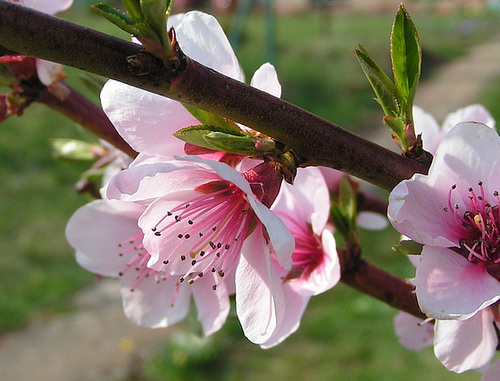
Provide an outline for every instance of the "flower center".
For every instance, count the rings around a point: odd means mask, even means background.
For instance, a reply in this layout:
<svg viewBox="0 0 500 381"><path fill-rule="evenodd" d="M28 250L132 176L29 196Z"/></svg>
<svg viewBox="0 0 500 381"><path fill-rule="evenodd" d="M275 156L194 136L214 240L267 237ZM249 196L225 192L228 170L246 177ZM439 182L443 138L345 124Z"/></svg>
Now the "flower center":
<svg viewBox="0 0 500 381"><path fill-rule="evenodd" d="M253 229L256 219L244 192L233 184L223 179L205 184L195 189L200 195L167 211L165 215L151 228L153 239L162 240L158 266L152 265L155 269L167 272L171 274L180 276L179 282L188 281L190 285L198 278L209 272L217 273L221 278L236 265L244 240ZM214 291L218 285L213 285Z"/></svg>
<svg viewBox="0 0 500 381"><path fill-rule="evenodd" d="M313 271L320 266L321 266L324 260L324 254L320 238L315 234L313 232L311 226L300 222L287 214L278 212L282 216L289 220L291 223L288 227L295 240L295 248L292 257L293 264L291 269L284 279L285 281L294 280L307 280Z"/></svg>
<svg viewBox="0 0 500 381"><path fill-rule="evenodd" d="M461 248L457 251L463 255L472 263L483 263L490 274L497 277L496 273L500 274L500 235L499 194L496 190L492 195L486 195L483 184L480 180L477 185L478 188L476 192L472 187L468 188L468 193L467 197L461 197L462 203L462 207L452 201L453 195L457 189L456 184L452 186L449 192L448 199L448 206L443 209L451 216L447 221L450 227L461 237L460 242Z"/></svg>

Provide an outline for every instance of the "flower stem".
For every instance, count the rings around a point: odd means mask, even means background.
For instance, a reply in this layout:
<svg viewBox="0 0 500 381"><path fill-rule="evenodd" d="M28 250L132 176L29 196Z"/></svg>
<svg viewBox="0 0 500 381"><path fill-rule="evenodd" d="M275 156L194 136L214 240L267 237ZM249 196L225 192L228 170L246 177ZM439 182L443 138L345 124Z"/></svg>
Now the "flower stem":
<svg viewBox="0 0 500 381"><path fill-rule="evenodd" d="M319 165L335 168L370 182L385 189L391 189L402 180L410 178L415 172L426 173L429 166L406 158L366 140L338 126L285 101L217 73L186 57L178 50L178 59L169 67L153 57L141 51L141 46L94 31L51 16L46 15L4 0L0 0L0 44L3 48L25 55L33 56L75 67L103 76L116 79L129 84L220 115L246 125L271 137L291 148L303 159L302 166Z"/></svg>

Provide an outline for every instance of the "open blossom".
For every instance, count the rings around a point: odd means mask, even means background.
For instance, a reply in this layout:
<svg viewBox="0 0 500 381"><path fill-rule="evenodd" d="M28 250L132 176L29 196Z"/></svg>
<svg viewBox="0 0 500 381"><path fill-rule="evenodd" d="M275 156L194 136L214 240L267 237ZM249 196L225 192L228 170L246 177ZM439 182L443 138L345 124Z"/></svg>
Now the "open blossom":
<svg viewBox="0 0 500 381"><path fill-rule="evenodd" d="M142 243L143 233L137 223L146 206L142 204L112 200L97 200L78 209L67 224L66 235L69 242L76 250L76 261L86 269L102 276L120 277L123 305L126 316L139 325L152 328L167 327L183 319L189 310L192 295L198 311L198 319L202 324L205 334L210 334L218 330L224 323L229 311L229 299L225 284L220 284L217 290L206 291L214 281L215 275L210 275L191 287L187 284L180 284L178 278L167 273L150 269L146 265L150 257Z"/></svg>
<svg viewBox="0 0 500 381"><path fill-rule="evenodd" d="M292 255L293 264L290 270L286 271L282 268L277 268L282 278L285 301L285 314L283 323L280 327L267 342L260 346L264 348L269 348L280 343L299 328L301 318L311 296L325 292L337 284L340 278L340 266L337 254L335 240L332 234L327 228L330 201L328 189L320 170L316 168L299 169L293 186L284 183L272 210L278 214L291 232L295 240L295 249Z"/></svg>
<svg viewBox="0 0 500 381"><path fill-rule="evenodd" d="M194 285L212 274L218 275L208 288L215 291L225 279L234 277L236 295L237 313L245 334L252 342L261 343L269 339L283 319L284 307L282 286L272 263L274 261L287 270L291 268L291 256L294 246L293 238L280 219L263 204L271 204L278 193L280 182L264 180L271 169L267 163L241 174L224 163L189 156L176 161L163 161L153 160L132 166L114 177L108 187L107 196L112 199L149 204L138 220L144 236L143 245L150 255L147 265L150 269L175 276L181 284Z"/></svg>
<svg viewBox="0 0 500 381"><path fill-rule="evenodd" d="M138 152L143 154L164 156L169 158L184 155L184 142L173 137L172 134L183 128L200 124L200 122L187 111L180 102L111 80L106 83L101 93L101 101L103 109L117 130L130 145ZM188 56L204 65L236 80L243 81L244 75L229 42L217 20L212 16L201 12L193 11L185 14L171 16L168 20L168 27L174 27L176 32L176 38L181 48ZM278 97L281 95L281 87L278 81L275 69L271 64L267 63L257 70L252 79L251 85Z"/></svg>
<svg viewBox="0 0 500 381"><path fill-rule="evenodd" d="M474 104L459 109L454 112L447 115L441 126L437 122L434 117L426 112L422 109L416 106L413 107L414 126L416 134L421 134L424 145L424 149L434 154L443 138L455 125L461 122L478 122L483 123L491 128L495 128L495 121L491 115L482 105Z"/></svg>
<svg viewBox="0 0 500 381"><path fill-rule="evenodd" d="M410 180L403 181L392 192L389 198L389 218L399 232L424 245L417 268L415 280L417 298L421 308L429 317L437 319L434 344L436 355L449 369L459 372L469 369L482 367L490 361L498 344L494 325L500 321L497 302L500 298L500 264L499 200L500 178L499 174L500 152L500 139L494 130L480 123L459 123L444 138L439 146L428 175L415 174Z"/></svg>

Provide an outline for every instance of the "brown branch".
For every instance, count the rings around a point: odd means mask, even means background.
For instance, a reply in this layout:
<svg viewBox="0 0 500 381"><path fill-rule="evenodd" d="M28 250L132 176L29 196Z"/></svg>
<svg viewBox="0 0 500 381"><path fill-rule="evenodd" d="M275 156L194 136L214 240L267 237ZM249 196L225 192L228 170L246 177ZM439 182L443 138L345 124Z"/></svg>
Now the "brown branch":
<svg viewBox="0 0 500 381"><path fill-rule="evenodd" d="M303 165L324 165L344 171L386 189L391 189L402 180L411 177L415 172L426 173L429 166L403 157L363 139L340 127L282 100L244 84L221 75L186 57L181 66L165 67L162 62L140 52L140 46L32 10L4 0L0 0L0 45L9 50L75 67L129 84L218 114L246 125L274 138L292 149L305 160Z"/></svg>
<svg viewBox="0 0 500 381"><path fill-rule="evenodd" d="M428 318L420 309L417 300L414 286L405 281L386 272L370 264L351 251L346 250L338 250L339 257L341 265L341 282L381 301L397 309L408 313L422 319Z"/></svg>

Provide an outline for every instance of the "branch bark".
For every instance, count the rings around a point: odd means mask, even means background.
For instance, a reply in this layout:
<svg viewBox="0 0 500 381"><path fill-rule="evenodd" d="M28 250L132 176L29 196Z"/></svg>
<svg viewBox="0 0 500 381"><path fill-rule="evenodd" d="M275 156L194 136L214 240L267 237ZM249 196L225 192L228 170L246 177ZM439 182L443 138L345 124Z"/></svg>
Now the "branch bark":
<svg viewBox="0 0 500 381"><path fill-rule="evenodd" d="M400 181L411 177L415 172L426 173L429 166L404 157L368 141L334 124L316 116L292 104L222 75L184 56L182 67L165 67L162 62L142 52L140 46L6 1L0 0L0 45L7 50L68 65L138 87L220 115L243 124L272 137L290 147L304 159L303 166L320 165L335 168L370 182L385 189L391 189Z"/></svg>

